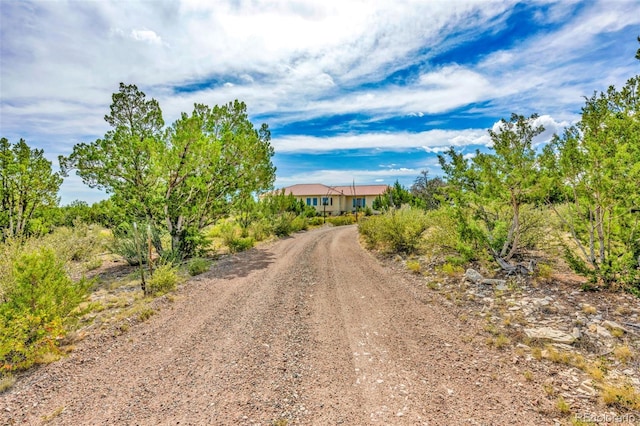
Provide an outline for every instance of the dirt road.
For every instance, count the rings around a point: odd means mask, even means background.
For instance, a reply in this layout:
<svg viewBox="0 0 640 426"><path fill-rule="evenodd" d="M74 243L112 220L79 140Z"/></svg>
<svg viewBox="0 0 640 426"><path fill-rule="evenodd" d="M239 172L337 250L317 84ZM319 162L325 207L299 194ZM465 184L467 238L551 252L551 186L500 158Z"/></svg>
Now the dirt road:
<svg viewBox="0 0 640 426"><path fill-rule="evenodd" d="M83 341L69 357L28 375L0 397L1 423L92 425L138 424L249 425L292 424L315 425L420 424L439 425L451 424L533 425L554 424L536 405L541 391L525 384L520 368L500 352L473 338L469 323L461 323L431 292L407 275L387 269L358 245L356 227L315 229L239 255L183 287L176 301L146 322L136 326L123 335Z"/></svg>

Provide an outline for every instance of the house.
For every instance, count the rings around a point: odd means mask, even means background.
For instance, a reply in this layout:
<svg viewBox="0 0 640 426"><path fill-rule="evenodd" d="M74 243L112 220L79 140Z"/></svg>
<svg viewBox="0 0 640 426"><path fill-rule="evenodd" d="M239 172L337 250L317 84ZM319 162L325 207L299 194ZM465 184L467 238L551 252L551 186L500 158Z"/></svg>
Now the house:
<svg viewBox="0 0 640 426"><path fill-rule="evenodd" d="M309 206L313 206L317 212L328 215L338 215L349 212L354 212L358 208L372 208L374 200L388 189L388 185L366 185L344 186L328 186L321 184L297 184L283 189L286 195L292 194L296 199L300 200Z"/></svg>

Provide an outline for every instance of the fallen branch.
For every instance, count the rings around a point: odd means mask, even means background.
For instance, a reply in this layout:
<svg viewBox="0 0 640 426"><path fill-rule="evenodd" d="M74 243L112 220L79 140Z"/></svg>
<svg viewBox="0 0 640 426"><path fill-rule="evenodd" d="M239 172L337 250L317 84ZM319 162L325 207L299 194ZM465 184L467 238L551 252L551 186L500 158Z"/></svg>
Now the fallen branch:
<svg viewBox="0 0 640 426"><path fill-rule="evenodd" d="M535 260L530 260L528 264L522 263L517 263L516 265L512 265L499 256L499 255L496 251L492 249L493 254L496 261L499 265L501 269L505 271L507 275L528 275L533 274L535 266Z"/></svg>

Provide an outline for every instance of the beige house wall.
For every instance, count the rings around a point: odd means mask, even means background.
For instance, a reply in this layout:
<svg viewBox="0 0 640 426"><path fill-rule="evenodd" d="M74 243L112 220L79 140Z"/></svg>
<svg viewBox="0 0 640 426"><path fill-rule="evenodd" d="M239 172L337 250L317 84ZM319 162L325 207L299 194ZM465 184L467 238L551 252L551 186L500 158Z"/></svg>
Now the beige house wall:
<svg viewBox="0 0 640 426"><path fill-rule="evenodd" d="M373 209L373 203L377 196L377 195L356 196L334 195L326 197L334 202L326 206L326 211L324 206L322 206L322 199L327 196L324 195L318 196L308 196L297 196L296 199L307 205L307 198L311 198L311 206L315 208L317 212L321 214L325 211L327 215L335 216L343 213L344 212L354 212L353 201L356 198L365 198L365 208L369 208ZM317 198L317 205L313 206L313 199Z"/></svg>
<svg viewBox="0 0 640 426"><path fill-rule="evenodd" d="M311 202L315 197L317 200L317 205L314 206L312 202L311 206L315 208L317 212L321 214L325 211L327 215L335 216L346 210L345 196L340 196L336 195L330 196L320 195L322 196L301 196L295 197L300 201L306 205L307 203L307 198L311 198ZM322 205L322 198L329 198L329 203L326 207Z"/></svg>

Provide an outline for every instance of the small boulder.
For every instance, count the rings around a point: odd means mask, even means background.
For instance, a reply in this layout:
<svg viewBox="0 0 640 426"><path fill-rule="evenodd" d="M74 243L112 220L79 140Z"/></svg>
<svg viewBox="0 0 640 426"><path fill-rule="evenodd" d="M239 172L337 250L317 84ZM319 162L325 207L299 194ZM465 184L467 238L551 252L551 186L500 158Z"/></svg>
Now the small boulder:
<svg viewBox="0 0 640 426"><path fill-rule="evenodd" d="M483 276L477 271L473 269L469 268L465 273L465 277L470 281L473 283L477 284L479 283L483 280Z"/></svg>
<svg viewBox="0 0 640 426"><path fill-rule="evenodd" d="M548 327L540 327L542 328L528 329L524 329L525 334L530 338L553 342L557 343L568 344L572 344L576 339L574 336L568 333Z"/></svg>

